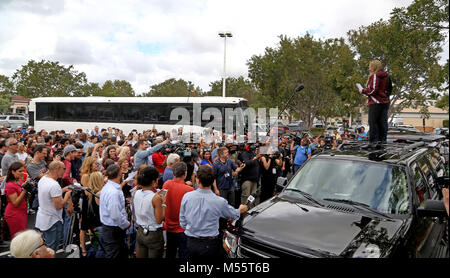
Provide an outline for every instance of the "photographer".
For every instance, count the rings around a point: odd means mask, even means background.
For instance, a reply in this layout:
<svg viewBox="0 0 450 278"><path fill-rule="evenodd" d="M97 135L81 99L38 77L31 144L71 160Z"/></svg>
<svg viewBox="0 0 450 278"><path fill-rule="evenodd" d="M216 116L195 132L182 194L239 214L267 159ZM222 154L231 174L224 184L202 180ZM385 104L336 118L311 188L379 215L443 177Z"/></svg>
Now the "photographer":
<svg viewBox="0 0 450 278"><path fill-rule="evenodd" d="M137 242L138 246L137 250L137 258L162 258L164 251L164 240L162 228L162 222L165 216L165 206L166 196L162 194L165 191L154 192L158 186L158 180L159 174L158 170L152 167L145 167L137 178L142 188L135 193L134 198L133 205L136 218L136 222L138 226L137 233Z"/></svg>
<svg viewBox="0 0 450 278"><path fill-rule="evenodd" d="M280 146L278 147L278 151L280 152L282 159L281 176L283 177L287 177L288 173L290 172L291 164L290 156L291 156L290 148L287 143L287 138L280 142Z"/></svg>
<svg viewBox="0 0 450 278"><path fill-rule="evenodd" d="M359 127L361 128L356 129L357 140L359 141L366 140L367 136L367 132L366 134L365 129L364 127Z"/></svg>
<svg viewBox="0 0 450 278"><path fill-rule="evenodd" d="M261 156L260 154L256 154L256 145L249 146L247 145L244 151L240 154L239 159L245 166L240 173L240 177L242 182L241 189L242 187L241 200L241 204L245 204L247 200L250 195L256 193L259 176L259 160Z"/></svg>
<svg viewBox="0 0 450 278"><path fill-rule="evenodd" d="M6 207L4 216L10 232L11 238L14 238L15 234L26 229L27 225L27 193L30 187L23 188L20 184L20 179L22 178L24 171L24 166L22 162L14 162L9 168L7 173L6 180L5 194L7 198L8 202Z"/></svg>
<svg viewBox="0 0 450 278"><path fill-rule="evenodd" d="M224 198L230 205L234 206L234 192L232 189L233 182L233 178L240 172L241 172L245 165L238 167L234 162L229 159L229 151L226 147L222 147L218 149L218 153L219 159L213 164L213 168L216 179L216 184L222 198Z"/></svg>
<svg viewBox="0 0 450 278"><path fill-rule="evenodd" d="M260 160L261 165L260 170L261 168L261 193L260 202L263 202L273 196L275 189L276 181L279 173L281 172L282 160L279 151L270 147L268 148L267 154L262 156Z"/></svg>
<svg viewBox="0 0 450 278"><path fill-rule="evenodd" d="M294 148L294 141L291 146L291 151L296 151L294 160L293 165L293 173L295 174L298 170L311 156L311 150L308 145L307 143L307 139L302 137L301 141L301 145L299 146L295 146Z"/></svg>
<svg viewBox="0 0 450 278"><path fill-rule="evenodd" d="M57 181L58 179L62 177L66 169L64 163L56 161L49 164L49 170L47 174L41 178L38 184L38 188L39 208L37 213L35 227L42 232L47 246L56 251L63 240L63 220L62 216L63 208L68 202L71 196L71 190L66 187L62 188ZM63 199L62 197L62 193L66 193Z"/></svg>

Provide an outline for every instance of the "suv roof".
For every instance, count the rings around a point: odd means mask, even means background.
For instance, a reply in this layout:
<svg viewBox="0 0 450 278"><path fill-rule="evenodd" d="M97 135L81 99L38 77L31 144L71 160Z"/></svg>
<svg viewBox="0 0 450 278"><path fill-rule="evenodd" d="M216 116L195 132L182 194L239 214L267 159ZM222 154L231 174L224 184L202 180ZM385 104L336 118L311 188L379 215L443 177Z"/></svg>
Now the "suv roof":
<svg viewBox="0 0 450 278"><path fill-rule="evenodd" d="M403 161L406 162L413 158L424 151L429 147L435 147L438 141L445 139L445 136L436 135L438 136L431 135L419 137L413 135L411 136L402 136L402 138L389 140L388 136L388 143L383 145L381 148L376 148L370 147L367 141L352 141L341 144L336 150L331 150L318 154L318 156L332 156L336 158L342 158L346 159L370 161L384 161L384 162L397 164Z"/></svg>

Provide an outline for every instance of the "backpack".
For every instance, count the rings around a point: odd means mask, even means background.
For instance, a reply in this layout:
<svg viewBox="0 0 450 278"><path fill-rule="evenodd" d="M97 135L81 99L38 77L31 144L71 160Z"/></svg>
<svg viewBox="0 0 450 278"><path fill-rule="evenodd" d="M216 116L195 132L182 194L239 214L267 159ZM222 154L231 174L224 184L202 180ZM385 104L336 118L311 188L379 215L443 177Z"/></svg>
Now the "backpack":
<svg viewBox="0 0 450 278"><path fill-rule="evenodd" d="M385 92L387 97L389 98L391 96L393 88L392 83L390 76L389 74L387 77L386 89Z"/></svg>

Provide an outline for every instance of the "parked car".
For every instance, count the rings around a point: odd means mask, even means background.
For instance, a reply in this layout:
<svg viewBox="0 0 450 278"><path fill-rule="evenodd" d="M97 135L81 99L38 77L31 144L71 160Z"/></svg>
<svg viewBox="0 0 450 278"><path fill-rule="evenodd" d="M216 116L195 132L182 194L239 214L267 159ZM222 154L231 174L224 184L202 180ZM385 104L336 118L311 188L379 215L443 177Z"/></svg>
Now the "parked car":
<svg viewBox="0 0 450 278"><path fill-rule="evenodd" d="M334 134L334 130L337 130L339 135L342 135L344 133L345 129L345 128L341 126L342 127L329 127L325 130L324 131L324 135L332 135Z"/></svg>
<svg viewBox="0 0 450 278"><path fill-rule="evenodd" d="M449 128L435 128L433 132L434 134L443 135L448 135L449 133Z"/></svg>
<svg viewBox="0 0 450 278"><path fill-rule="evenodd" d="M308 130L308 127L301 121L296 121L294 122L293 122L287 125L288 129L292 131L297 131Z"/></svg>
<svg viewBox="0 0 450 278"><path fill-rule="evenodd" d="M313 123L313 127L320 128L324 127L324 122L322 121L314 121Z"/></svg>
<svg viewBox="0 0 450 278"><path fill-rule="evenodd" d="M24 128L28 127L28 121L25 117L18 115L0 115L0 125L2 126L6 125L8 128L15 129Z"/></svg>
<svg viewBox="0 0 450 278"><path fill-rule="evenodd" d="M277 184L285 187L281 193L251 209L245 217L234 224L230 224L224 234L223 245L229 257L236 258L271 258L290 257L303 258L334 257L359 258L364 257L376 258L397 257L449 257L448 238L448 216L442 201L441 187L448 183L448 174L442 159L434 146L422 141L409 140L389 143L384 150L372 150L361 147L368 143L358 143L352 142L342 145L336 150L326 151L311 157L288 183L285 178L280 177Z"/></svg>

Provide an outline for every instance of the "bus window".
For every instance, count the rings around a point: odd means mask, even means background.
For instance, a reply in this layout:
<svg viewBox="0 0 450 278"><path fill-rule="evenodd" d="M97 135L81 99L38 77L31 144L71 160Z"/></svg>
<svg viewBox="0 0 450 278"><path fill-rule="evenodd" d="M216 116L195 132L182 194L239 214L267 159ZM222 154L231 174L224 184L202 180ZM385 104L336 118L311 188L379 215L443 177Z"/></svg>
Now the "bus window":
<svg viewBox="0 0 450 278"><path fill-rule="evenodd" d="M83 103L81 103L76 105L77 109L77 112L76 119L73 119L77 121L88 122L95 122L96 120L96 112L97 104Z"/></svg>
<svg viewBox="0 0 450 278"><path fill-rule="evenodd" d="M72 120L76 118L76 105L59 104L55 104L56 106L55 120L64 121L74 121Z"/></svg>
<svg viewBox="0 0 450 278"><path fill-rule="evenodd" d="M140 104L123 104L122 106L121 104L122 111L120 119L120 122L133 123L141 123L143 120L143 115L142 110L143 106Z"/></svg>
<svg viewBox="0 0 450 278"><path fill-rule="evenodd" d="M36 120L41 121L47 121L54 120L54 115L53 104L49 103L37 103L36 106Z"/></svg>
<svg viewBox="0 0 450 278"><path fill-rule="evenodd" d="M119 122L120 106L119 104L114 104L110 103L108 104L99 104L97 107L97 121L100 122Z"/></svg>
<svg viewBox="0 0 450 278"><path fill-rule="evenodd" d="M144 104L143 115L143 119L145 123L154 123L165 124L169 122L170 113L168 104L160 104L150 103L148 104Z"/></svg>

